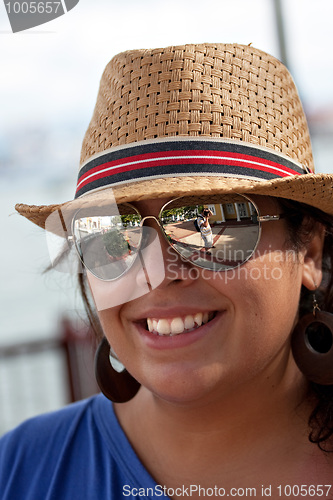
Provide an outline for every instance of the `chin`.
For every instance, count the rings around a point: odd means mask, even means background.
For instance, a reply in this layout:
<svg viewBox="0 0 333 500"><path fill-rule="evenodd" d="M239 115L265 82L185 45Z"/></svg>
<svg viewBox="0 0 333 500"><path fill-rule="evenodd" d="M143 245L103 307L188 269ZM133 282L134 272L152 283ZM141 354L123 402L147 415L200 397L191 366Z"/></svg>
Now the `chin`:
<svg viewBox="0 0 333 500"><path fill-rule="evenodd" d="M180 404L185 404L205 400L214 393L223 393L223 389L224 383L213 368L205 366L200 368L186 368L177 366L172 369L170 367L158 370L158 374L154 370L150 370L149 377L145 377L143 384L155 397L171 403Z"/></svg>

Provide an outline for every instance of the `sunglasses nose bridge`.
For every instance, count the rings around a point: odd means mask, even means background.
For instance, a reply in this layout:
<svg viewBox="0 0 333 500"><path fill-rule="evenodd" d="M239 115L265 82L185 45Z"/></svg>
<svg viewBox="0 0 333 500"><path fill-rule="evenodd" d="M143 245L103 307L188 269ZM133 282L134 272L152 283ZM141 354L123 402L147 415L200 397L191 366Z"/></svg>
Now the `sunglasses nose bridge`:
<svg viewBox="0 0 333 500"><path fill-rule="evenodd" d="M141 222L140 224L142 228L144 224L147 220L152 220L156 222L156 223L159 227L164 237L164 230L161 222L159 218L153 215L146 215L148 216L144 216L141 220Z"/></svg>
<svg viewBox="0 0 333 500"><path fill-rule="evenodd" d="M165 233L161 220L157 217L153 215L147 215L142 218L142 219L140 224L142 228L146 220L153 220L158 226L160 230L160 234L164 237L159 236L159 238L162 250L163 250L163 247L166 248L172 247Z"/></svg>
<svg viewBox="0 0 333 500"><path fill-rule="evenodd" d="M161 228L161 224L160 221L157 216L152 215L148 215L143 217L142 217L141 221L141 225L143 225L146 220L151 219L153 219Z"/></svg>

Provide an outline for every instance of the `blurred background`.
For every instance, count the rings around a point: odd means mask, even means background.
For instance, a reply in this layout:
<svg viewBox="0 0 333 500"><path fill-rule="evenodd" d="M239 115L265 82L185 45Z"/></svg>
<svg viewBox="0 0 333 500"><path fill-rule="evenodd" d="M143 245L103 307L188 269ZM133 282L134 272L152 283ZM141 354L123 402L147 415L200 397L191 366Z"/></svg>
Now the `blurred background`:
<svg viewBox="0 0 333 500"><path fill-rule="evenodd" d="M234 42L253 45L282 59L293 73L309 120L317 172L333 172L333 55L333 32L331 26L333 7L331 0L196 0L187 1L129 0L125 2L106 0L80 0L79 4L64 16L39 27L15 34L11 31L4 4L0 5L0 209L1 236L0 257L0 434L32 415L60 407L75 399L87 396L96 389L91 371L92 350L87 345L83 309L74 278L58 272L42 273L50 263L44 232L15 213L14 203L48 204L66 201L73 197L79 160L81 142L92 113L102 71L111 57L122 50L202 42Z"/></svg>

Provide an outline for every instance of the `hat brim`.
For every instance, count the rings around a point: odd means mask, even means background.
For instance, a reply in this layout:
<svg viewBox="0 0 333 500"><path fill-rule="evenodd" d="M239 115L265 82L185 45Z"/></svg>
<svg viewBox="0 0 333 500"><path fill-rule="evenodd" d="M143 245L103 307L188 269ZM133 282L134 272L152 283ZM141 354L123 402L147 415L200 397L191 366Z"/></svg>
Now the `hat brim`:
<svg viewBox="0 0 333 500"><path fill-rule="evenodd" d="M15 207L18 213L43 229L52 230L52 226L46 227L46 222L50 215L57 211L61 211L66 227L66 231L70 230L70 220L79 208L96 205L109 198L112 192L118 204L128 202L160 198L181 196L187 194L196 195L234 192L251 195L260 195L278 197L292 200L310 205L333 216L333 174L305 174L292 176L280 179L258 181L251 179L208 175L202 176L187 176L179 177L166 177L123 184L98 190L74 200L59 204L35 206L36 205L18 204Z"/></svg>

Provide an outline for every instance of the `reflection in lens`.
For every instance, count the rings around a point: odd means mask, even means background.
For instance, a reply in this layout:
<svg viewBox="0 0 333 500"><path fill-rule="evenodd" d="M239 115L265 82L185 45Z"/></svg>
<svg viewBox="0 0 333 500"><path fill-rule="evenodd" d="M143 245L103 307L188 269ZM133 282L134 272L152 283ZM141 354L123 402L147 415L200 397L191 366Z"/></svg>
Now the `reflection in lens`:
<svg viewBox="0 0 333 500"><path fill-rule="evenodd" d="M62 214L60 210L56 210L50 214L45 223L45 233L51 265L54 270L61 272L72 274L76 274L82 271L82 266L77 254L73 245L71 245L67 239L67 232L64 228Z"/></svg>
<svg viewBox="0 0 333 500"><path fill-rule="evenodd" d="M164 206L160 217L167 237L172 246L186 259L201 267L217 271L236 268L248 260L254 252L259 239L260 229L257 210L254 204L244 196L236 194L200 196L189 196L176 199Z"/></svg>
<svg viewBox="0 0 333 500"><path fill-rule="evenodd" d="M95 281L96 285L94 289L94 300L96 307L99 311L123 304L136 299L148 293L160 285L165 278L165 269L163 255L158 230L151 227L143 226L142 231L142 242L145 241L145 245L141 243L140 249L131 267L128 272L122 275L120 279L108 280L100 280L93 276L89 276L89 280Z"/></svg>
<svg viewBox="0 0 333 500"><path fill-rule="evenodd" d="M119 212L119 208L113 205L94 209L89 208L86 213L80 211L77 213L73 223L73 232L77 249L82 260L85 265L94 275L103 280L110 280L118 278L128 270L132 265L135 259L141 240L140 216L133 207L126 206Z"/></svg>

